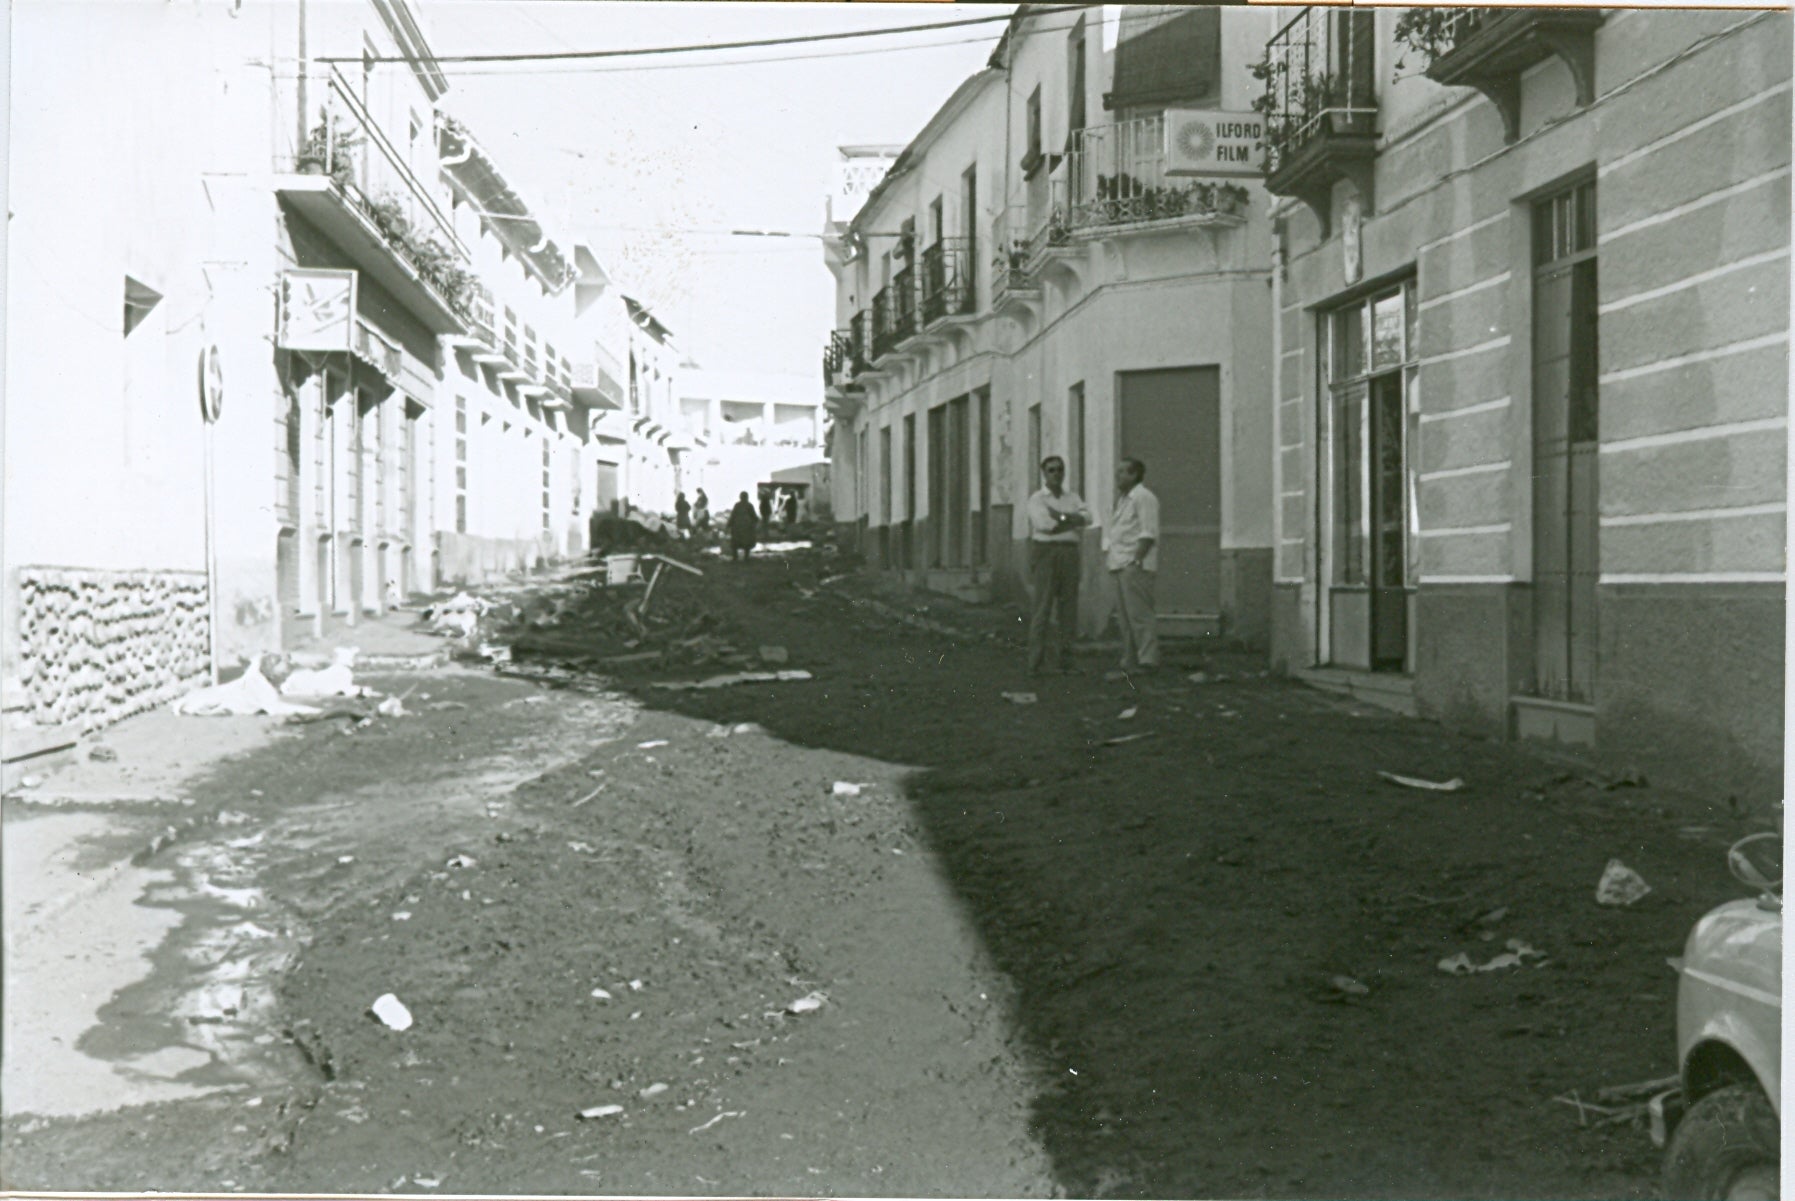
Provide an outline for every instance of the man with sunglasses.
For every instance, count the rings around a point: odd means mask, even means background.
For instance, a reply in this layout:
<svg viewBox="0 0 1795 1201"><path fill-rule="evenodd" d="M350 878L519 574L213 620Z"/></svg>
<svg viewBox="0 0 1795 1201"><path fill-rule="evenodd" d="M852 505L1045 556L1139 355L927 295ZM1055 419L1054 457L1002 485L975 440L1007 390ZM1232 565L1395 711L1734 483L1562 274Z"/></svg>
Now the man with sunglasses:
<svg viewBox="0 0 1795 1201"><path fill-rule="evenodd" d="M1040 463L1043 486L1030 496L1026 508L1029 538L1028 569L1032 592L1031 616L1028 639L1028 672L1032 677L1045 669L1048 626L1057 609L1057 668L1063 673L1073 673L1072 645L1077 624L1081 530L1090 525L1091 517L1084 500L1064 487L1066 467L1063 457L1051 454Z"/></svg>

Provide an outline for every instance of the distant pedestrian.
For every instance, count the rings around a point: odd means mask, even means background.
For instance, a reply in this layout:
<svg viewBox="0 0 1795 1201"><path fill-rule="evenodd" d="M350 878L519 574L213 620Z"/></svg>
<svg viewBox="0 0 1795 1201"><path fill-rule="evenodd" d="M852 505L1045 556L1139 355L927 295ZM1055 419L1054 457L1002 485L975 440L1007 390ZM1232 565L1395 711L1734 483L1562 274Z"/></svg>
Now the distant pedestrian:
<svg viewBox="0 0 1795 1201"><path fill-rule="evenodd" d="M759 528L759 519L745 491L740 493L739 499L732 509L727 524L730 539L732 559L744 559L750 556L757 539Z"/></svg>
<svg viewBox="0 0 1795 1201"><path fill-rule="evenodd" d="M1079 495L1063 488L1067 465L1061 456L1051 454L1040 463L1043 485L1028 498L1026 509L1028 532L1028 571L1032 592L1031 617L1028 634L1028 673L1035 676L1045 668L1048 625L1057 608L1057 668L1067 674L1074 670L1072 650L1077 618L1080 569L1080 531L1091 523L1088 507Z"/></svg>
<svg viewBox="0 0 1795 1201"><path fill-rule="evenodd" d="M691 525L691 511L692 507L684 492L680 491L677 495L675 507L676 515L676 525L679 537L683 540L689 537Z"/></svg>
<svg viewBox="0 0 1795 1201"><path fill-rule="evenodd" d="M708 497L703 489L696 490L692 515L694 528L701 540L707 539L712 519Z"/></svg>
<svg viewBox="0 0 1795 1201"><path fill-rule="evenodd" d="M1160 666L1153 593L1158 568L1159 501L1143 484L1146 468L1138 459L1124 458L1116 469L1117 498L1102 539L1107 567L1115 586L1123 645L1121 668L1126 671L1138 668L1151 670Z"/></svg>
<svg viewBox="0 0 1795 1201"><path fill-rule="evenodd" d="M770 490L762 490L759 497L759 517L763 529L771 526L773 509L772 504L772 498Z"/></svg>

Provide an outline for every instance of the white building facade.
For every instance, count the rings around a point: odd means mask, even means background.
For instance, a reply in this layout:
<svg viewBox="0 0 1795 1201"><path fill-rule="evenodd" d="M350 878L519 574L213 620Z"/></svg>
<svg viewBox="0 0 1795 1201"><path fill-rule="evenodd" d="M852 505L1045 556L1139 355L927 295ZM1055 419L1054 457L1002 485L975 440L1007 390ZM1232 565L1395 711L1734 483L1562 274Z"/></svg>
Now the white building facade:
<svg viewBox="0 0 1795 1201"><path fill-rule="evenodd" d="M1169 175L1167 121L1185 110L1250 113L1257 86L1248 69L1271 25L1264 13L1230 9L1154 7L1057 12L1021 7L986 70L965 82L917 137L827 252L837 279L837 330L828 355L837 512L875 565L1016 595L1026 574L1023 508L1047 453L1067 458L1070 485L1089 501L1100 523L1113 501L1113 465L1124 455L1143 460L1164 512L1159 599L1165 626L1263 645L1269 626L1270 512L1269 229L1265 196L1251 177ZM1080 628L1094 634L1108 624L1114 603L1093 530L1086 537Z"/></svg>
<svg viewBox="0 0 1795 1201"><path fill-rule="evenodd" d="M581 552L598 489L593 415L623 404L622 382L602 370L593 322L582 317L571 252L549 237L444 107L447 87L409 2L242 6L220 3L115 6L102 21L73 21L58 5L27 5L15 14L13 182L7 328L4 666L8 712L44 726L94 727L158 702L231 665L381 609L420 589ZM97 97L131 95L131 109L88 121ZM269 62L298 62L302 72L270 72Z"/></svg>

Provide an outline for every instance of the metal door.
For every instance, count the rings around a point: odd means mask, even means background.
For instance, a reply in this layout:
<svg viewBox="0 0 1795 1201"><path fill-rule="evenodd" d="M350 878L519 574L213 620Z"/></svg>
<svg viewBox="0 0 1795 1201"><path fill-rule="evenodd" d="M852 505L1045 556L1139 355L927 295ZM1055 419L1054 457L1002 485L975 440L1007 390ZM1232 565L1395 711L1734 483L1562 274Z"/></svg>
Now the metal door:
<svg viewBox="0 0 1795 1201"><path fill-rule="evenodd" d="M947 531L952 519L948 509L947 467L950 458L947 442L946 406L938 406L928 411L928 458L927 477L929 520L928 544L926 551L928 566L947 567Z"/></svg>
<svg viewBox="0 0 1795 1201"><path fill-rule="evenodd" d="M947 413L947 507L949 518L946 534L946 558L949 566L962 567L970 565L968 550L971 520L970 497L970 397L962 396L949 403Z"/></svg>
<svg viewBox="0 0 1795 1201"><path fill-rule="evenodd" d="M1219 367L1209 366L1118 373L1117 382L1120 457L1139 458L1147 468L1146 486L1159 498L1161 519L1157 604L1161 616L1213 616L1219 614L1220 528L1220 474Z"/></svg>

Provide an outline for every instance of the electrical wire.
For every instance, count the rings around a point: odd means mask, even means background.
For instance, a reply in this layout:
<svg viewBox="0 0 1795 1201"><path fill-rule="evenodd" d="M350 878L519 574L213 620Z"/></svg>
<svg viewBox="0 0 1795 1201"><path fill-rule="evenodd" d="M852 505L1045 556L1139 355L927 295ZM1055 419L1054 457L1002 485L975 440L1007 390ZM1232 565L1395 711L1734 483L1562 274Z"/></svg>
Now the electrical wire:
<svg viewBox="0 0 1795 1201"><path fill-rule="evenodd" d="M641 57L797 45L932 31L1010 21L1014 13L1007 13L900 26L711 43L700 43L621 49L454 55L431 55L427 61L436 66L461 63L558 61L573 59L586 60ZM424 61L410 55L382 55L378 56L321 56L315 61L345 63L416 63ZM1100 6L1091 4L1055 6L1047 11L1077 11Z"/></svg>
<svg viewBox="0 0 1795 1201"><path fill-rule="evenodd" d="M991 43L992 35L988 33L978 36L888 46L722 60L595 66L531 67L527 64L508 66L451 65L441 69L445 75L460 79L475 78L586 76L743 67L799 62L823 61ZM1052 32L1072 29L1075 23L1062 24L1041 24L1038 32ZM594 0L598 2L617 2L613 0Z"/></svg>

